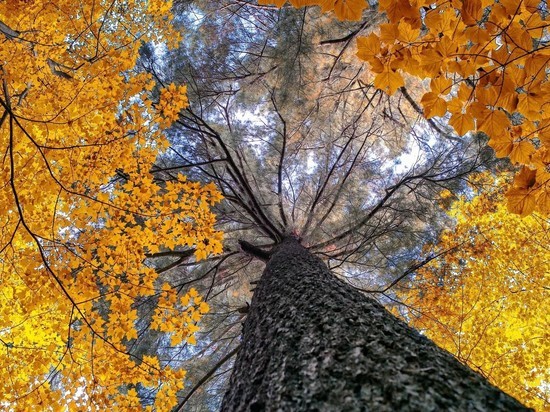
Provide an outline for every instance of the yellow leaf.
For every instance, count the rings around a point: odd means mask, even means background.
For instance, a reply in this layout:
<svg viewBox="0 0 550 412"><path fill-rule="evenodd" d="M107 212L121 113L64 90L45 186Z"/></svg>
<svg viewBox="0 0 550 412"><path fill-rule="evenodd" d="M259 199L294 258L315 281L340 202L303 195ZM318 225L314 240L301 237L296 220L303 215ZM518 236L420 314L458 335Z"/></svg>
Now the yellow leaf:
<svg viewBox="0 0 550 412"><path fill-rule="evenodd" d="M514 187L509 189L505 196L508 201L508 209L510 212L518 214L523 217L529 215L535 209L536 201L535 197L530 189L516 188Z"/></svg>
<svg viewBox="0 0 550 412"><path fill-rule="evenodd" d="M399 35L398 24L394 23L384 23L380 25L380 38L381 42L388 44L393 44Z"/></svg>
<svg viewBox="0 0 550 412"><path fill-rule="evenodd" d="M182 333L174 333L170 338L170 345L174 347L178 345L183 341L183 336L180 334Z"/></svg>
<svg viewBox="0 0 550 412"><path fill-rule="evenodd" d="M210 309L209 305L205 302L201 302L199 306L199 310L201 314L204 314L208 313Z"/></svg>
<svg viewBox="0 0 550 412"><path fill-rule="evenodd" d="M468 132L474 130L475 126L474 119L469 113L453 113L448 123L454 128L458 135L463 136Z"/></svg>
<svg viewBox="0 0 550 412"><path fill-rule="evenodd" d="M180 304L185 307L189 305L190 300L190 296L187 294L180 298Z"/></svg>
<svg viewBox="0 0 550 412"><path fill-rule="evenodd" d="M377 75L374 80L374 86L390 95L394 94L396 90L403 86L404 86L404 81L401 75L390 68L386 66L383 72Z"/></svg>
<svg viewBox="0 0 550 412"><path fill-rule="evenodd" d="M424 110L424 114L427 119L429 119L435 116L444 116L447 111L447 104L445 100L441 98L435 93L431 92L424 94L421 100Z"/></svg>
<svg viewBox="0 0 550 412"><path fill-rule="evenodd" d="M519 101L517 107L518 111L522 113L525 116L533 120L540 120L540 113L542 109L544 104L546 104L546 97L542 93L533 91L528 93L523 93L518 96Z"/></svg>
<svg viewBox="0 0 550 412"><path fill-rule="evenodd" d="M550 148L550 118L544 118L539 124L538 130L537 131L538 137L543 144L544 145Z"/></svg>
<svg viewBox="0 0 550 412"><path fill-rule="evenodd" d="M258 0L258 4L261 5L274 5L280 8L281 7L288 1L286 0Z"/></svg>
<svg viewBox="0 0 550 412"><path fill-rule="evenodd" d="M385 11L388 17L391 22L397 22L403 18L407 17L411 18L418 14L418 10L413 7L408 0L379 0L379 8L381 11Z"/></svg>

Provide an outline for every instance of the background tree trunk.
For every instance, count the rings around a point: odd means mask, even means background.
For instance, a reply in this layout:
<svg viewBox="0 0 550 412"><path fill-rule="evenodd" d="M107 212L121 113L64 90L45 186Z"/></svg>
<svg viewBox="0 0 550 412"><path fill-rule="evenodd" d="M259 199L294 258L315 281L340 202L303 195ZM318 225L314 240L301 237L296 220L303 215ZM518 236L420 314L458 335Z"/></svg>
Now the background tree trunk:
<svg viewBox="0 0 550 412"><path fill-rule="evenodd" d="M390 314L378 303L347 285L332 275L324 263L292 238L286 238L275 250L268 263L253 298L248 316L244 325L242 341L228 389L222 405L222 411L466 411L513 411L530 410L489 383L483 377L461 364L452 356Z"/></svg>

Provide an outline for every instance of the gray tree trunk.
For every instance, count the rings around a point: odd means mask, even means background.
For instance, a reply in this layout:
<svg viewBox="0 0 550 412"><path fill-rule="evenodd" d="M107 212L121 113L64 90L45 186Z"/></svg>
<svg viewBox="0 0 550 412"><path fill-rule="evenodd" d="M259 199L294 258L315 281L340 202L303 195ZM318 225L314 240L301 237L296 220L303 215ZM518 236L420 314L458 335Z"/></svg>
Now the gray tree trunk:
<svg viewBox="0 0 550 412"><path fill-rule="evenodd" d="M221 410L225 412L234 411L458 411L523 411L529 409L487 382L483 377L461 364L451 355L390 314L379 304L334 277L322 261L310 253L295 240L290 238L284 240L271 256L255 293L243 329L242 342Z"/></svg>

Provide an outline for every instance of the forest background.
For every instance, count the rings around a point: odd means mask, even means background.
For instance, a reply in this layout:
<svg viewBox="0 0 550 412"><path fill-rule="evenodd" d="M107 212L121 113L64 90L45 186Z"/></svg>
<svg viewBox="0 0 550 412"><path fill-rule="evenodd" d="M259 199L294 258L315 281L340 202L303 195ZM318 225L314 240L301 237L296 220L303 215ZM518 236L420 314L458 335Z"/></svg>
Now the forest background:
<svg viewBox="0 0 550 412"><path fill-rule="evenodd" d="M245 315L262 266L237 246L240 238L266 248L278 242L284 232L292 231L343 280L378 300L500 388L538 410L549 408L548 306L550 179L550 116L548 112L548 10L545 2L470 0L445 2L386 0L368 5L362 0L267 2L227 1L124 1L78 2L9 1L0 4L1 134L2 144L0 242L0 362L7 378L0 384L0 406L6 409L89 410L218 410Z"/></svg>

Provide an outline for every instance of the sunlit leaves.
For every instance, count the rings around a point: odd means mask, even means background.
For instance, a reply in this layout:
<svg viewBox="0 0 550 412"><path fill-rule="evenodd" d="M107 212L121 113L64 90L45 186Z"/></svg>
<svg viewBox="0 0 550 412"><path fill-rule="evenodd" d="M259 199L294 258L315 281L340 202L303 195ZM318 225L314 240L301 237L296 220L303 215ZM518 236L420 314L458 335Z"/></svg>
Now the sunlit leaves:
<svg viewBox="0 0 550 412"><path fill-rule="evenodd" d="M357 40L358 57L368 62L373 72L378 74L374 85L390 94L396 91L400 72L424 78L453 80L443 97L440 89L427 92L421 100L426 118L451 114L449 122L460 136L474 130L484 131L490 138L489 143L500 156L509 156L513 163L529 166L544 173L550 164L532 161L538 150L548 146L543 137L537 135L550 116L546 97L550 91L548 83L550 54L545 38L548 34L547 14L539 2L513 2L470 0L455 2L439 1L426 3L421 1L380 0L380 10L385 12L389 22L380 27L380 38L374 33ZM510 209L514 211L533 209L542 212L547 209L535 199L545 199L550 191L550 181L540 179L532 189L533 197L528 199L518 192L513 194ZM516 133L519 123L523 126L522 133ZM423 24L427 30L420 31Z"/></svg>
<svg viewBox="0 0 550 412"><path fill-rule="evenodd" d="M508 212L502 189L485 192L470 201L461 198L452 205L451 214L457 221L456 227L444 233L437 247L442 251L449 250L447 254L418 271L408 285L411 289L401 295L408 307L405 311L407 320L414 326L424 331L432 340L452 353L460 360L489 378L494 384L537 410L546 410L550 404L550 392L547 384L550 379L550 365L548 356L550 337L550 295L548 289L550 273L550 226L548 221L532 211L536 200L530 192L535 183L536 171L525 168L515 177L514 186L507 193L509 207L515 207L523 217Z"/></svg>
<svg viewBox="0 0 550 412"><path fill-rule="evenodd" d="M164 119L162 125L166 127L170 126L173 122L177 120L180 111L184 108L188 106L187 93L185 85L176 86L176 85L172 83L168 87L161 89L160 96L160 102L159 100L158 108Z"/></svg>
<svg viewBox="0 0 550 412"><path fill-rule="evenodd" d="M158 181L151 173L157 156L168 144L161 130L172 123L187 104L185 86L170 84L156 92L151 76L134 68L142 42L152 41L170 46L177 45L180 36L171 28L170 1L79 1L0 2L0 75L1 79L0 136L5 157L0 168L0 297L0 365L5 373L0 385L0 409L41 410L69 405L76 410L137 410L144 405L133 386L139 384L149 390L149 401L162 410L176 401L175 393L182 387L184 373L172 369L154 357L132 356L130 349L145 329L139 302L162 300L157 273L147 258L160 251L193 251L196 261L221 251L221 234L214 229L215 217L210 208L222 198L213 185L204 185L176 176L169 182ZM173 317L179 317L180 336L191 338L198 320L209 308L195 295L189 307L173 303Z"/></svg>
<svg viewBox="0 0 550 412"><path fill-rule="evenodd" d="M175 346L179 345L184 340L192 344L197 344L193 334L199 329L196 325L203 315L209 312L209 307L207 303L203 301L196 290L192 289L185 295L178 298L177 292L172 290L169 284L164 284L160 295L159 302L152 319L151 328L159 331L171 333L171 344Z"/></svg>

